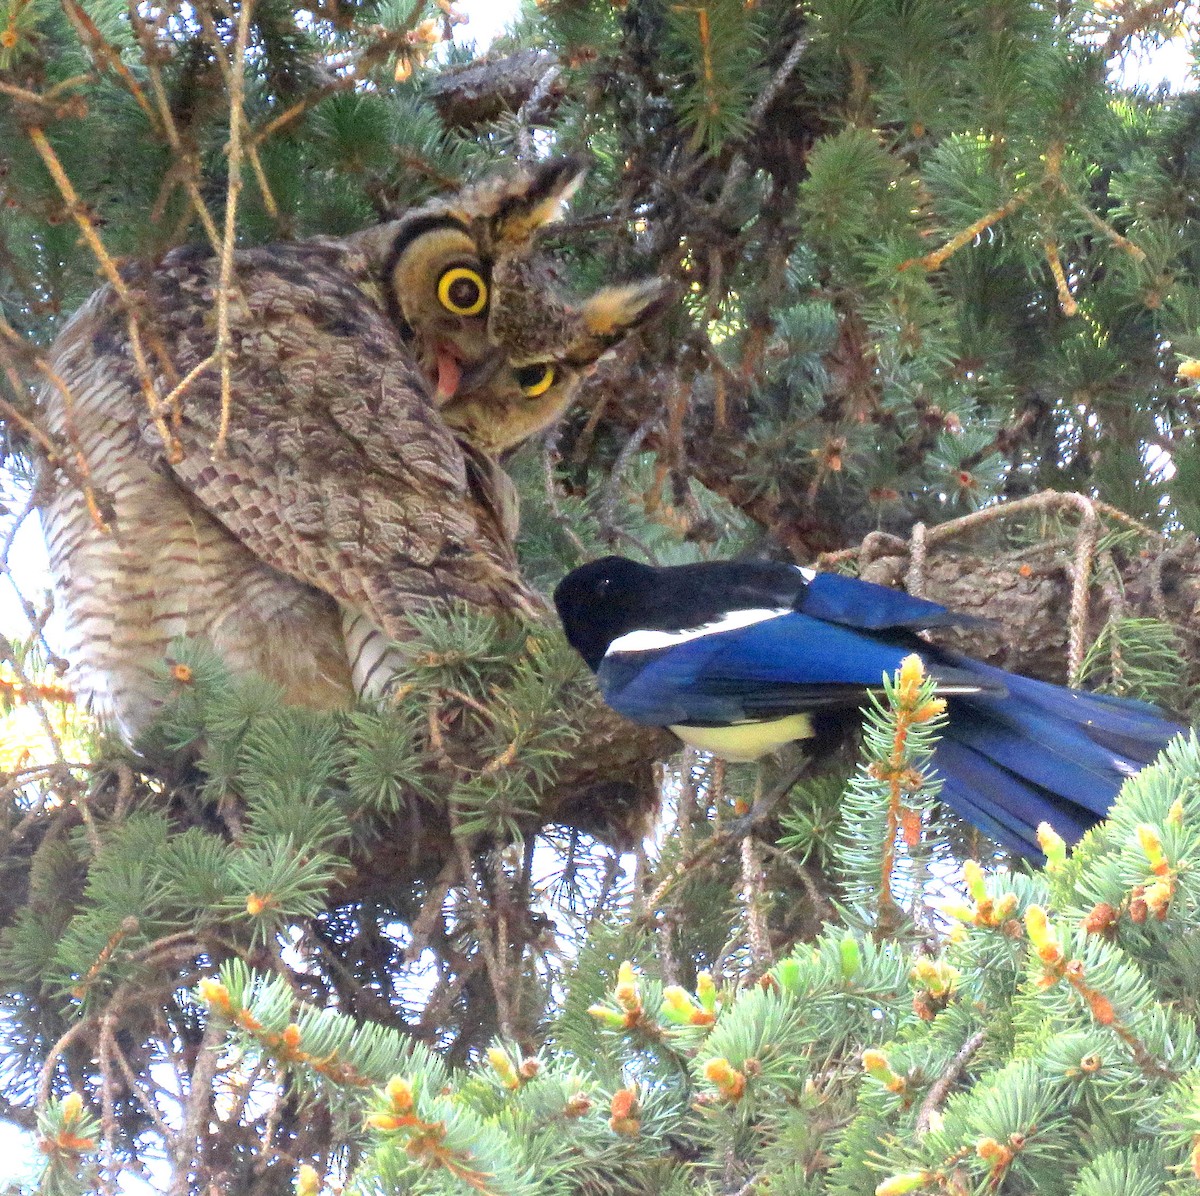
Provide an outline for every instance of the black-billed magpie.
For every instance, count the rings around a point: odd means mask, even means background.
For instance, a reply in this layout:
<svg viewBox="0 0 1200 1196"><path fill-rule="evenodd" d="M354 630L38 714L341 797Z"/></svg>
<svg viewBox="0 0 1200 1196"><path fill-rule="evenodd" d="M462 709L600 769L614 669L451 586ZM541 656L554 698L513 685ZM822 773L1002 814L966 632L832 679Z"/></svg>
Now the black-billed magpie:
<svg viewBox="0 0 1200 1196"><path fill-rule="evenodd" d="M776 563L717 562L657 568L612 555L572 570L553 595L568 640L595 673L607 704L636 723L668 727L685 741L728 760L753 760L789 741L811 738L823 725L841 727L857 720L859 707L909 653L917 652L948 706L948 721L934 754L933 767L943 783L941 798L961 816L1004 845L1024 855L1040 856L1035 829L1045 821L1071 843L1106 814L1124 780L1150 762L1182 727L1145 703L1072 690L1023 677L929 644L914 634L920 629L980 622L934 603L858 579Z"/></svg>

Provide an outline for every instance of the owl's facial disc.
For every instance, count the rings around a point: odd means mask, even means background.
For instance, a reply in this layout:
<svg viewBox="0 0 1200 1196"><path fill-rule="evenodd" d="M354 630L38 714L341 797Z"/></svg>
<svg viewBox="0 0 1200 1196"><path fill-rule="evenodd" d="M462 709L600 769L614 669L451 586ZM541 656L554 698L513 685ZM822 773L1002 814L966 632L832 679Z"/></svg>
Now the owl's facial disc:
<svg viewBox="0 0 1200 1196"><path fill-rule="evenodd" d="M494 370L497 351L488 336L490 289L487 267L479 258L475 242L461 222L449 215L420 218L398 232L385 273L390 309L402 337L407 340L421 368L435 390L435 400L439 406L468 389L479 387L480 370Z"/></svg>

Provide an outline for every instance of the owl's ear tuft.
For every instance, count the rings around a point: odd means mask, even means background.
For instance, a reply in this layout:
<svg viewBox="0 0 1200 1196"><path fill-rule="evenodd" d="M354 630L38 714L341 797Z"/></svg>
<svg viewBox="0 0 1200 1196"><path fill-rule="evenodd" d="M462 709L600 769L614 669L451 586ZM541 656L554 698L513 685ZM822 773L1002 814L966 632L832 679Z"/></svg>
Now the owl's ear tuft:
<svg viewBox="0 0 1200 1196"><path fill-rule="evenodd" d="M498 248L515 249L529 242L539 228L561 218L567 204L582 182L587 170L586 161L579 155L570 155L541 162L510 188L500 199L490 221L492 238Z"/></svg>
<svg viewBox="0 0 1200 1196"><path fill-rule="evenodd" d="M586 330L601 342L614 342L628 330L647 320L664 308L672 295L673 289L669 280L660 276L633 283L602 288L582 303L581 313Z"/></svg>

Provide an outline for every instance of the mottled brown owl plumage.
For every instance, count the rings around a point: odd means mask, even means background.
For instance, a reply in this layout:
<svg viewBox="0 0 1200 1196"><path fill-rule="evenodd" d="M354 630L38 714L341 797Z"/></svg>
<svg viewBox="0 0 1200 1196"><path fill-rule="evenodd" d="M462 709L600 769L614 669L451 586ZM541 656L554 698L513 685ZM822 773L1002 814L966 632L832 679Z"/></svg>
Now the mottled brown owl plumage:
<svg viewBox="0 0 1200 1196"><path fill-rule="evenodd" d="M514 557L515 495L495 457L559 417L581 372L654 306L662 290L657 282L604 290L578 307L562 298L533 243L537 228L557 215L579 178L576 164L552 161L526 174L468 189L362 234L238 251L230 300L232 401L224 452L214 455L221 415L219 373L211 366L192 381L175 413L163 413L175 444L167 445L145 399L129 347L126 310L107 286L91 296L55 342L50 357L72 400L49 388L42 397L51 429L77 444L112 515L110 533L95 525L76 486L55 472L43 514L76 692L129 739L145 728L155 709L155 682L174 638L208 639L235 673L258 672L280 685L288 702L330 708L382 690L396 665L391 644L409 635L408 613L430 603L456 598L491 610L537 612L542 604L521 581ZM152 267L130 267L125 275L150 352L159 397L213 352L218 261L207 251L185 247Z"/></svg>

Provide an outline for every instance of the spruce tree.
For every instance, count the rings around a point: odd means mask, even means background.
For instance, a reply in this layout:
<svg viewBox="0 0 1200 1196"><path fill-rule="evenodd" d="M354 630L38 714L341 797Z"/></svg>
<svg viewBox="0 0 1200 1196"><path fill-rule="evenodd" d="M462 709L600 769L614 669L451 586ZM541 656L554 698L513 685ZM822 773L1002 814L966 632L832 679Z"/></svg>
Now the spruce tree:
<svg viewBox="0 0 1200 1196"><path fill-rule="evenodd" d="M450 3L346 3L296 10L265 0L133 8L103 0L11 0L0 12L0 568L21 596L0 643L0 1008L0 1114L38 1142L42 1192L118 1191L140 1172L153 1191L591 1193L1185 1193L1200 1177L1200 1067L1196 1035L1200 755L1194 736L1126 785L1110 819L1072 851L1046 836L1044 868L1013 862L944 813L923 770L939 727L929 682L911 665L892 680L857 749L789 789L794 760L728 767L617 725L554 625L509 626L467 608L424 614L396 702L334 715L287 708L265 682L230 677L204 644L181 644L159 723L134 752L103 735L63 688L51 609L17 563L36 526L38 462L60 467L105 514L67 443L47 435L35 399L55 332L104 277L188 241L248 245L357 230L505 163L585 149L590 177L554 238L565 272L583 289L615 275L667 274L678 294L666 316L603 362L559 428L504 463L522 493L521 564L543 591L576 563L609 550L669 563L755 553L855 572L993 619L956 646L1034 675L1196 710L1200 592L1200 315L1196 96L1128 89L1117 69L1125 52L1175 33L1187 5L873 0L545 0L483 57L447 42L456 15ZM735 816L776 796L775 813L747 835Z"/></svg>

